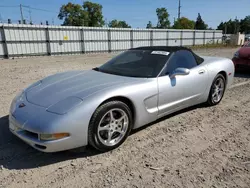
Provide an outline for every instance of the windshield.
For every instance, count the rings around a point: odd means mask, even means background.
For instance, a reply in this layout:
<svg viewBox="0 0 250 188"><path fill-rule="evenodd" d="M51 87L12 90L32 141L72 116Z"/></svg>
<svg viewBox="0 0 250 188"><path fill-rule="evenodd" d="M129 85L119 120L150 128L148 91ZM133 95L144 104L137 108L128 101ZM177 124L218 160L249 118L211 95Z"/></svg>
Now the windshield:
<svg viewBox="0 0 250 188"><path fill-rule="evenodd" d="M148 78L157 77L157 76L163 68L169 57L169 52L162 51L142 50L129 50L125 52L124 52L117 56L95 70L97 70L101 72L118 75L132 77L139 77Z"/></svg>

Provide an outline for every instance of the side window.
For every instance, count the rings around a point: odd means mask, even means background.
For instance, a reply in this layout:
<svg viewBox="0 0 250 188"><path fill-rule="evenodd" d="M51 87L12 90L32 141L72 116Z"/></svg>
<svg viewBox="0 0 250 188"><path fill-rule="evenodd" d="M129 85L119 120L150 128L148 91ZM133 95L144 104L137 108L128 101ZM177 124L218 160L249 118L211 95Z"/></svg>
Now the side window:
<svg viewBox="0 0 250 188"><path fill-rule="evenodd" d="M181 50L176 52L174 52L176 53L172 56L167 65L166 72L166 74L168 74L174 71L175 69L180 68L186 68L190 69L196 66L197 66L196 60L195 59L192 53L186 50Z"/></svg>

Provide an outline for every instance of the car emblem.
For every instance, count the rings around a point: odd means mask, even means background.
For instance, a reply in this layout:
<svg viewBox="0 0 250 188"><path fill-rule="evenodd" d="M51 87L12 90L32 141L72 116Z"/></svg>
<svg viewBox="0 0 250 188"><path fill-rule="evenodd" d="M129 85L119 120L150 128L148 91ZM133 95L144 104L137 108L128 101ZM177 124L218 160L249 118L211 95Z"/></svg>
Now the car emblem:
<svg viewBox="0 0 250 188"><path fill-rule="evenodd" d="M21 103L19 106L19 108L22 108L26 106L24 103Z"/></svg>

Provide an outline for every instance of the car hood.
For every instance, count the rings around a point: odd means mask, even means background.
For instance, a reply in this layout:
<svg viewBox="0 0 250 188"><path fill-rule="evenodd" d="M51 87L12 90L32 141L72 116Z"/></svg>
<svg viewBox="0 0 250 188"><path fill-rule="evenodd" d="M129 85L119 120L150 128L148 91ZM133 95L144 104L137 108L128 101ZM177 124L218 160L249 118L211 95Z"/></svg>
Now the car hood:
<svg viewBox="0 0 250 188"><path fill-rule="evenodd" d="M72 96L77 97L82 99L93 94L109 87L118 86L125 83L136 81L136 78L126 77L109 74L99 72L92 70L86 71L73 71L56 74L48 77L42 80L40 84L30 88L26 92L26 97L28 102L44 107L48 107L68 97Z"/></svg>
<svg viewBox="0 0 250 188"><path fill-rule="evenodd" d="M240 47L239 53L239 57L242 58L250 58L250 47L242 47L241 49Z"/></svg>

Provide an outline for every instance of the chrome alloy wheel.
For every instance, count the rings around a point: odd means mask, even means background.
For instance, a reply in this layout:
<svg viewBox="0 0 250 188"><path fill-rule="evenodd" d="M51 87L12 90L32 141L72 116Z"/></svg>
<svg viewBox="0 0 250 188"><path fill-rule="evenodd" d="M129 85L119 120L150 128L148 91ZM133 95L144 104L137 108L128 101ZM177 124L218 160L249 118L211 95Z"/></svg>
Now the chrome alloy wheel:
<svg viewBox="0 0 250 188"><path fill-rule="evenodd" d="M214 83L212 93L212 99L214 103L216 103L220 101L223 95L225 87L225 84L223 79L219 77Z"/></svg>
<svg viewBox="0 0 250 188"><path fill-rule="evenodd" d="M121 109L117 108L116 108L108 111L102 118L98 126L98 131L97 133L98 137L102 144L106 145L107 146L113 146L119 143L123 138L125 136L128 129L129 121L128 115Z"/></svg>

